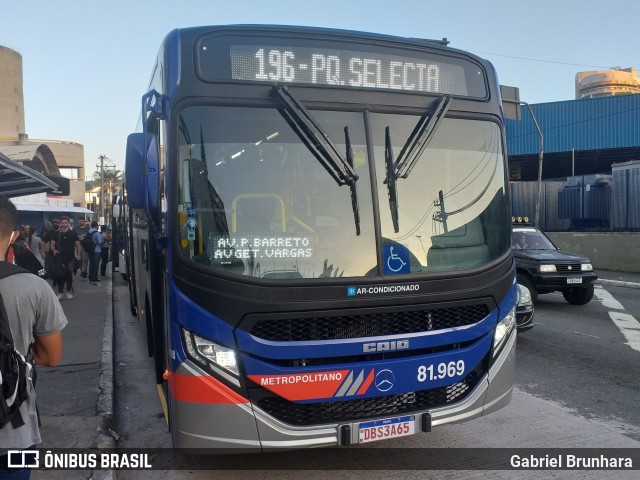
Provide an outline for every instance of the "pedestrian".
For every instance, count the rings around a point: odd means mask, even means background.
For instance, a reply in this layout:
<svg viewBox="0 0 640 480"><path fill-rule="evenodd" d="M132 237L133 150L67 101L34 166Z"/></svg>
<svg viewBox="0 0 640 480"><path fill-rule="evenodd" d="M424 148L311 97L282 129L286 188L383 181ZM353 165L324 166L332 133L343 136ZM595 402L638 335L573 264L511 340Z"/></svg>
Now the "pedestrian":
<svg viewBox="0 0 640 480"><path fill-rule="evenodd" d="M73 230L76 234L81 242L85 235L88 231L90 227L89 223L83 218L79 218L76 225L73 228ZM82 249L81 258L81 265L80 269L81 273L81 277L86 278L87 276L88 267L89 253Z"/></svg>
<svg viewBox="0 0 640 480"><path fill-rule="evenodd" d="M7 451L11 449L33 449L41 440L38 418L36 413L35 370L31 365L57 366L62 356L62 330L67 323L64 313L52 290L45 281L30 273L20 272L0 279L0 291L6 313L14 348L29 362L25 371L27 377L26 386L26 397L19 408L19 414L14 417L0 429L0 478L29 479L31 471L27 468L17 469L8 467ZM15 206L6 198L0 196L0 258L4 258L5 253L16 234L14 230L17 212ZM1 263L4 271L19 268Z"/></svg>
<svg viewBox="0 0 640 480"><path fill-rule="evenodd" d="M50 251L50 243L54 235L57 236L57 232L59 228L59 224L60 220L58 219L53 219L51 222L47 221L44 222L44 228L40 238L45 245L44 249L45 253L45 257Z"/></svg>
<svg viewBox="0 0 640 480"><path fill-rule="evenodd" d="M51 250L53 254L60 257L67 267L67 273L64 278L57 281L58 294L57 296L60 301L64 298L64 289L65 283L67 288L66 299L73 299L73 271L75 260L81 260L82 249L80 242L76 233L70 229L70 219L67 217L61 217L59 228L56 233L52 235L51 246Z"/></svg>
<svg viewBox="0 0 640 480"><path fill-rule="evenodd" d="M26 238L26 243L31 251L41 264L44 268L44 258L41 253L42 249L42 242L41 237L37 236L36 231L34 228L27 224L23 228Z"/></svg>
<svg viewBox="0 0 640 480"><path fill-rule="evenodd" d="M101 255L100 276L104 279L106 276L106 270L107 264L109 260L109 253L112 241L111 227L107 227L105 224L100 227L102 240L101 251Z"/></svg>
<svg viewBox="0 0 640 480"><path fill-rule="evenodd" d="M34 253L28 248L27 238L24 232L16 229L13 237L13 241L8 248L4 259L6 262L14 264L36 275L45 277L46 273L42 265Z"/></svg>
<svg viewBox="0 0 640 480"><path fill-rule="evenodd" d="M44 244L44 249L41 254L45 260L45 268L47 268L47 256L51 255L52 256L54 255L51 249L51 242L54 237L58 235L59 225L60 219L53 219L51 222L45 221L44 226L43 232L41 236L42 244ZM57 284L57 280L52 277L52 285L55 290Z"/></svg>
<svg viewBox="0 0 640 480"><path fill-rule="evenodd" d="M98 281L98 271L101 258L102 257L101 250L103 239L97 229L98 225L98 221L92 221L91 226L86 235L90 237L93 242L94 246L93 252L88 251L89 259L89 284L101 286Z"/></svg>

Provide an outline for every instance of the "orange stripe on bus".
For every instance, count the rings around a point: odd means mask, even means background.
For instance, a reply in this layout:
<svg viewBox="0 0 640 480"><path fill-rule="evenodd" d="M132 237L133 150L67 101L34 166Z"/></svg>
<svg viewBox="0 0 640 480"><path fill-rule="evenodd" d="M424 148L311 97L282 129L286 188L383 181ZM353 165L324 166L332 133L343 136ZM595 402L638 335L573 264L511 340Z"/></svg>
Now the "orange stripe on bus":
<svg viewBox="0 0 640 480"><path fill-rule="evenodd" d="M172 397L178 401L196 403L219 404L248 404L249 400L240 395L218 380L210 376L198 376L179 374L174 372L170 374L169 384Z"/></svg>
<svg viewBox="0 0 640 480"><path fill-rule="evenodd" d="M359 390L358 389L357 395L361 395L365 393L373 381L374 379L374 369L372 369L365 381Z"/></svg>

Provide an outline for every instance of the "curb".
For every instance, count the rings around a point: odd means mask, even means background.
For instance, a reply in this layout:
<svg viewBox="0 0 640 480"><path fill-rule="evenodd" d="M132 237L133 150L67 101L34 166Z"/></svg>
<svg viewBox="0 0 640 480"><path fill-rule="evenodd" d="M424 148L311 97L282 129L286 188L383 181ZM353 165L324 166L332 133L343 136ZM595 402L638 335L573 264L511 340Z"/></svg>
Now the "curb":
<svg viewBox="0 0 640 480"><path fill-rule="evenodd" d="M622 281L618 280L598 279L596 282L597 284L614 286L621 287L640 289L640 283L636 282Z"/></svg>
<svg viewBox="0 0 640 480"><path fill-rule="evenodd" d="M114 353L113 349L114 343L113 293L111 280L107 285L105 308L105 319L102 350L102 354L99 378L99 394L97 400L96 411L98 416L102 417L102 428L96 439L96 448L116 448L116 441L112 434L112 429L114 425ZM115 480L116 476L114 470L94 470L92 478L96 480Z"/></svg>

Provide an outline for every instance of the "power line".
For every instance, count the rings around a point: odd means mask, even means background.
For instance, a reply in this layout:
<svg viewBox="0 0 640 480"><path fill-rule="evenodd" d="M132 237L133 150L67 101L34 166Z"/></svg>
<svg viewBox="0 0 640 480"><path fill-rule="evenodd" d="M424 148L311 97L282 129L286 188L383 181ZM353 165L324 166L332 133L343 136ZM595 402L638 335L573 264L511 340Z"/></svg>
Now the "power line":
<svg viewBox="0 0 640 480"><path fill-rule="evenodd" d="M531 61L543 63L547 63L564 65L603 69L612 69L613 67L608 66L594 65L574 63L568 62L540 59L528 57L524 57L512 55L501 54L489 52L469 50L473 53L487 55L491 55L501 57L510 58L520 60Z"/></svg>

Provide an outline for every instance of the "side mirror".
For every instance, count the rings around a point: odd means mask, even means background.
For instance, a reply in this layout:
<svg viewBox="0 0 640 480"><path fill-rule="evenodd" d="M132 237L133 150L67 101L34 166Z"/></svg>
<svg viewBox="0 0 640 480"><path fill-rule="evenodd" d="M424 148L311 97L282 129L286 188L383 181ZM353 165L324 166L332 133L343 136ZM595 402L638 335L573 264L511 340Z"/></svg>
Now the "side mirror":
<svg viewBox="0 0 640 480"><path fill-rule="evenodd" d="M149 218L153 218L153 212L157 211L159 203L159 196L158 147L156 135L148 133L135 133L129 135L127 141L125 169L125 179L127 194L127 202L130 207L136 209L144 209Z"/></svg>

